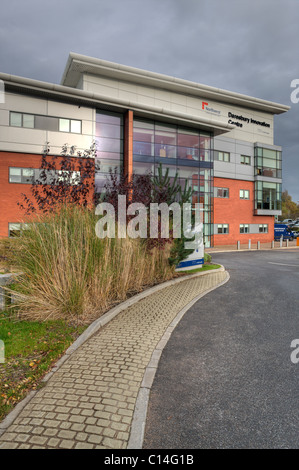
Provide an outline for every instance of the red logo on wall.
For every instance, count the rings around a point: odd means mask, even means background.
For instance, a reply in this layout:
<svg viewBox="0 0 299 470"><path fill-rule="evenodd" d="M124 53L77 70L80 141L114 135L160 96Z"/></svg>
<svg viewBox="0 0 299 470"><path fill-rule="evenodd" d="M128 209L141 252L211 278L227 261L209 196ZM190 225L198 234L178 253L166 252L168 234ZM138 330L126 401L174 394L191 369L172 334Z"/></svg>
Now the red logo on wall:
<svg viewBox="0 0 299 470"><path fill-rule="evenodd" d="M206 105L207 107L208 105L208 103L206 102L202 102L202 108L204 111Z"/></svg>

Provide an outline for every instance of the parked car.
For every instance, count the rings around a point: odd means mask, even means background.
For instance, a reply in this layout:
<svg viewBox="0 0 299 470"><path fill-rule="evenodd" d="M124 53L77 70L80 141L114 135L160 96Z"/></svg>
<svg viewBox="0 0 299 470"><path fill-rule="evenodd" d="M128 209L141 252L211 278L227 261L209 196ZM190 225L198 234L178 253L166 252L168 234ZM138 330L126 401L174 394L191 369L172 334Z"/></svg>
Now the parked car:
<svg viewBox="0 0 299 470"><path fill-rule="evenodd" d="M287 225L294 223L293 219L285 219L280 223L283 224L289 224Z"/></svg>
<svg viewBox="0 0 299 470"><path fill-rule="evenodd" d="M295 224L291 226L291 230L292 230L296 238L298 237L299 233L299 223L295 223Z"/></svg>
<svg viewBox="0 0 299 470"><path fill-rule="evenodd" d="M274 226L274 240L280 240L282 236L283 238L283 240L288 240L292 241L296 236L294 232L293 232L288 224L279 223L275 223Z"/></svg>

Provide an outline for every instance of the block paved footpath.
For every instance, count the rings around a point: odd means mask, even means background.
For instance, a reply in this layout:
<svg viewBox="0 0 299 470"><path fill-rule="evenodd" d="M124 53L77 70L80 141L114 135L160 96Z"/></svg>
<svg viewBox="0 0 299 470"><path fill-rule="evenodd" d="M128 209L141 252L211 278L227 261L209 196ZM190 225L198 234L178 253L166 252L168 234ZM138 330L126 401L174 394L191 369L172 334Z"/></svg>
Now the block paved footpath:
<svg viewBox="0 0 299 470"><path fill-rule="evenodd" d="M135 448L134 443L128 448L132 427L138 415L135 406L141 388L150 389L159 358L173 328L188 308L200 297L228 280L228 273L222 269L191 276L178 282L170 283L138 301L122 311L85 341L63 362L45 383L44 387L35 392L8 426L0 422L0 449L34 448L87 449L91 448L114 449Z"/></svg>

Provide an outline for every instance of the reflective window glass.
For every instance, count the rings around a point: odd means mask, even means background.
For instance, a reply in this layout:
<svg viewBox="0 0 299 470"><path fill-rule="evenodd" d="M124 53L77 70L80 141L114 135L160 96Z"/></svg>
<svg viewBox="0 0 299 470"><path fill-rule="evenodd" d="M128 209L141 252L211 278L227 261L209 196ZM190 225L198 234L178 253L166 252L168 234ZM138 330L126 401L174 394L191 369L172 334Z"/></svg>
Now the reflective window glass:
<svg viewBox="0 0 299 470"><path fill-rule="evenodd" d="M70 120L68 119L64 119L60 118L59 121L59 131L64 132L69 132L70 130Z"/></svg>
<svg viewBox="0 0 299 470"><path fill-rule="evenodd" d="M74 133L81 133L81 121L75 120L71 120L71 132Z"/></svg>
<svg viewBox="0 0 299 470"><path fill-rule="evenodd" d="M22 127L22 115L21 113L11 112L10 115L10 124L11 126Z"/></svg>
<svg viewBox="0 0 299 470"><path fill-rule="evenodd" d="M34 128L34 115L27 114L23 114L23 127L30 128Z"/></svg>

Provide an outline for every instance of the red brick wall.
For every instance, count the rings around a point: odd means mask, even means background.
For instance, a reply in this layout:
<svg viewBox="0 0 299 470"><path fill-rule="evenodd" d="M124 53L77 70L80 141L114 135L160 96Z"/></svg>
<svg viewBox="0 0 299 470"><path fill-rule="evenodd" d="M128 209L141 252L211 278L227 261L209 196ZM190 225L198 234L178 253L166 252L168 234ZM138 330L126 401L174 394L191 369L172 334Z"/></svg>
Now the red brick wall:
<svg viewBox="0 0 299 470"><path fill-rule="evenodd" d="M40 155L5 152L0 152L0 238L8 237L8 223L15 223L24 222L27 218L24 212L17 204L18 202L22 202L22 193L26 193L29 197L31 194L30 190L31 186L30 184L13 183L9 183L9 167L34 168L40 168L41 161L41 157ZM58 160L61 157L57 157Z"/></svg>
<svg viewBox="0 0 299 470"><path fill-rule="evenodd" d="M254 243L258 241L262 243L271 242L274 237L274 216L254 216L254 182L214 177L214 187L229 188L229 198L214 198L214 224L229 224L229 234L219 234L215 233L214 238L214 246L225 245L234 245L239 241L242 243L248 243L249 238ZM268 224L268 233L246 234L240 234L239 224ZM240 199L239 193L240 189L246 190L250 190L250 200Z"/></svg>

